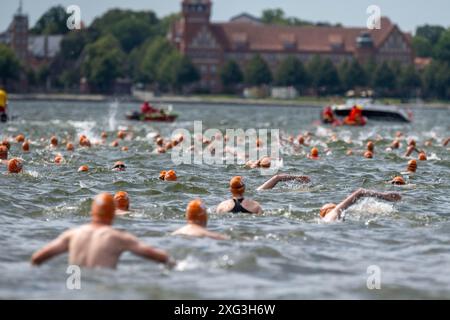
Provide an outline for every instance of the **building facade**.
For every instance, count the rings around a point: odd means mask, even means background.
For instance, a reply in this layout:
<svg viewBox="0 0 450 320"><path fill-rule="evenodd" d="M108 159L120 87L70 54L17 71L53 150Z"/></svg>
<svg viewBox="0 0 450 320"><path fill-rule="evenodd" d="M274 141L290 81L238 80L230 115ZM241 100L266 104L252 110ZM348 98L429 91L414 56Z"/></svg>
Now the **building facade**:
<svg viewBox="0 0 450 320"><path fill-rule="evenodd" d="M381 30L370 30L366 28L315 26L291 26L269 25L261 23L258 19L246 14L239 15L224 23L215 23L210 21L212 6L211 0L182 0L182 16L180 20L174 23L169 34L169 39L181 53L189 56L201 74L200 86L213 92L221 91L219 71L223 64L229 59L233 59L243 68L250 59L256 54L261 54L274 73L282 60L289 56L296 56L305 64L315 55L330 59L336 64L349 60L356 59L362 63L372 59L378 63L386 61L397 61L403 64L414 64L414 55L411 43L411 35L401 31L398 26L385 17L381 18Z"/></svg>

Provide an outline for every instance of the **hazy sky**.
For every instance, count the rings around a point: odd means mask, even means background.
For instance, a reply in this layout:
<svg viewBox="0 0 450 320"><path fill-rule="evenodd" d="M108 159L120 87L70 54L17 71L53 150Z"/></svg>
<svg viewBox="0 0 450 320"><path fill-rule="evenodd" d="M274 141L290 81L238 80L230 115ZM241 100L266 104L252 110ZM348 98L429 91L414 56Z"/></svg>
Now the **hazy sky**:
<svg viewBox="0 0 450 320"><path fill-rule="evenodd" d="M405 31L414 31L416 26L424 24L437 24L450 27L450 0L321 0L213 0L213 21L224 21L241 12L248 12L255 15L259 15L263 9L281 7L287 15L313 21L328 21L334 23L340 22L348 26L365 26L367 18L366 9L369 5L376 4L381 8L382 14L388 16L399 25ZM88 24L97 16L111 8L128 8L137 10L148 9L155 11L159 16L180 11L180 0L24 0L24 11L29 15L31 26L51 6L59 4L66 6L76 4L81 8L82 20ZM5 30L18 6L19 0L1 0L0 31Z"/></svg>

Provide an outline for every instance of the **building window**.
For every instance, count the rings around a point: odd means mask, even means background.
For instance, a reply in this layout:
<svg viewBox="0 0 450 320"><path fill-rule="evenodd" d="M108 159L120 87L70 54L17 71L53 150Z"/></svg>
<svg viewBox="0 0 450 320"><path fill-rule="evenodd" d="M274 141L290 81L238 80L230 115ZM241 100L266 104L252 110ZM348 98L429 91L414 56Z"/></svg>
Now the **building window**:
<svg viewBox="0 0 450 320"><path fill-rule="evenodd" d="M215 65L211 65L210 68L211 74L214 74L212 75L216 74L217 70L217 66Z"/></svg>

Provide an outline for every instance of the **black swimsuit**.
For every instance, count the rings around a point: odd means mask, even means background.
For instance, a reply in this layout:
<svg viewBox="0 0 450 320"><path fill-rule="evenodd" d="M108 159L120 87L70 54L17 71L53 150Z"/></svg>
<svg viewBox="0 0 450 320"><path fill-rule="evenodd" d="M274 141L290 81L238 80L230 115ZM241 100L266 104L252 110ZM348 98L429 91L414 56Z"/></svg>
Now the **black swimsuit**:
<svg viewBox="0 0 450 320"><path fill-rule="evenodd" d="M234 201L234 206L232 210L229 212L236 213L252 213L243 207L242 204L241 204L244 199L245 198L237 199L233 199L235 198L231 199Z"/></svg>

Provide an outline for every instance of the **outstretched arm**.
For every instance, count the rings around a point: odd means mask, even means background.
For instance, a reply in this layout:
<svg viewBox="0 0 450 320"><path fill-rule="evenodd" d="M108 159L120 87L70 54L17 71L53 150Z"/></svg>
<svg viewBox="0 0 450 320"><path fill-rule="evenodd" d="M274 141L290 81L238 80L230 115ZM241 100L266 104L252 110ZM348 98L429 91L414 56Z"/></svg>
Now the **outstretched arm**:
<svg viewBox="0 0 450 320"><path fill-rule="evenodd" d="M172 261L169 256L165 251L157 249L147 245L140 241L135 237L130 234L123 235L124 246L124 250L129 251L139 256L152 260L159 262L164 263L172 264Z"/></svg>
<svg viewBox="0 0 450 320"><path fill-rule="evenodd" d="M302 183L308 183L310 182L310 178L306 176L301 176L282 174L278 174L280 175L275 175L267 181L264 184L257 188L258 191L265 190L273 189L280 181L294 181L292 180L298 181Z"/></svg>
<svg viewBox="0 0 450 320"><path fill-rule="evenodd" d="M31 260L32 265L39 265L51 258L55 256L68 251L68 248L72 232L73 231L69 230L61 234L61 235L57 238L32 255Z"/></svg>
<svg viewBox="0 0 450 320"><path fill-rule="evenodd" d="M347 209L360 199L364 197L372 197L379 198L384 200L393 202L401 200L401 195L397 193L391 192L380 192L369 190L363 189L359 189L354 192L336 206L330 213L325 216L326 220L330 221L340 219L342 212Z"/></svg>

